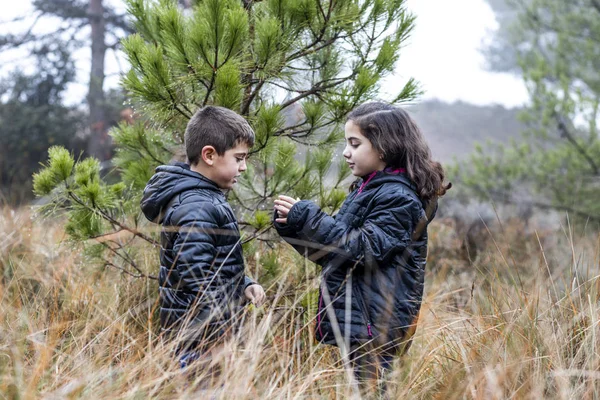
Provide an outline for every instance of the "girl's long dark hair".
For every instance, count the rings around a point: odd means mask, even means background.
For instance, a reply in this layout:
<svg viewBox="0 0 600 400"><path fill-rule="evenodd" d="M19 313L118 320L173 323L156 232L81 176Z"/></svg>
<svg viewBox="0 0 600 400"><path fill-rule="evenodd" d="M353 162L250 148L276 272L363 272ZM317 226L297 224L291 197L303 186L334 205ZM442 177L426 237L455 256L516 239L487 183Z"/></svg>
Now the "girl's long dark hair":
<svg viewBox="0 0 600 400"><path fill-rule="evenodd" d="M371 102L360 105L348 114L347 120L351 121L358 126L361 132L381 155L387 166L395 168L404 168L409 178L415 183L419 197L425 201L444 195L451 186L451 183L444 184L445 173L440 163L432 160L430 149L417 125L405 110L383 102Z"/></svg>

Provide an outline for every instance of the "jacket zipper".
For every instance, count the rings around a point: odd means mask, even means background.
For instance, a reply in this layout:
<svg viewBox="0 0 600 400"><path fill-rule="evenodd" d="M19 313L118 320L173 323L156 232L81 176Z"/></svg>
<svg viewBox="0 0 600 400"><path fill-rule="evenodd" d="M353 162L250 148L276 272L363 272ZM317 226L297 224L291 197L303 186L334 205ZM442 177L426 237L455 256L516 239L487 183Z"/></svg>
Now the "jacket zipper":
<svg viewBox="0 0 600 400"><path fill-rule="evenodd" d="M321 313L322 301L323 301L321 289L319 289L319 296L317 314L317 331L319 334L319 340L323 340L323 336L321 328Z"/></svg>
<svg viewBox="0 0 600 400"><path fill-rule="evenodd" d="M368 335L371 339L373 336L371 327L372 325L370 315L365 301L362 293L359 288L356 284L355 290L360 304L359 305L361 309L363 316L366 322Z"/></svg>

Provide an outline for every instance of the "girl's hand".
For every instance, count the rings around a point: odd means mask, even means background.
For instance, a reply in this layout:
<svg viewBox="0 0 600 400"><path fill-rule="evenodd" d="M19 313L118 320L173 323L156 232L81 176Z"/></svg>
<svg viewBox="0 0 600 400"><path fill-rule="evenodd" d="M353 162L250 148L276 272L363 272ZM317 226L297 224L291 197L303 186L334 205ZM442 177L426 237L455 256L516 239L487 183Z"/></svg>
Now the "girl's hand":
<svg viewBox="0 0 600 400"><path fill-rule="evenodd" d="M290 210L295 203L299 201L298 199L294 199L291 197L283 195L280 195L278 200L275 200L274 208L277 212L279 218L275 218L277 223L286 224L287 222L287 216Z"/></svg>

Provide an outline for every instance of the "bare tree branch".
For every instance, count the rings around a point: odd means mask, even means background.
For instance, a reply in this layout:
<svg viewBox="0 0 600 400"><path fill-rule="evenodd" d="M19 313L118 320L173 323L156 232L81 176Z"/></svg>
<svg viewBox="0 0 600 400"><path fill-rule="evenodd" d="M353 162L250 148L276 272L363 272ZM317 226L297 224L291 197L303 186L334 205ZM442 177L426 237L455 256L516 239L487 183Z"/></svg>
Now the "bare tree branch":
<svg viewBox="0 0 600 400"><path fill-rule="evenodd" d="M588 153L585 148L580 145L568 129L567 124L565 117L556 112L555 111L554 115L557 122L557 126L561 136L566 138L572 145L582 156L589 164L592 170L595 175L600 175L600 169L592 157Z"/></svg>

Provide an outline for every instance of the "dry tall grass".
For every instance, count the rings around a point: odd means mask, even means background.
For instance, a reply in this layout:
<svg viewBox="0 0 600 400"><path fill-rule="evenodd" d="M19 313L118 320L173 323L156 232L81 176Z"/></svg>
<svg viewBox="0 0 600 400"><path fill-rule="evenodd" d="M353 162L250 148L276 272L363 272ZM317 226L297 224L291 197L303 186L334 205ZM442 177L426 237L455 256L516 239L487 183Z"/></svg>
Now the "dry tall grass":
<svg viewBox="0 0 600 400"><path fill-rule="evenodd" d="M313 269L301 263L291 252L261 253L264 249L257 245L257 256L248 260L249 270L260 272L266 256L268 263L279 263L284 275L270 278L270 302L260 310L247 310L243 345L233 340L215 361L219 368L198 367L182 372L172 357L170 347L156 338L156 283L87 264L84 256L65 243L60 222L33 221L27 211L12 212L6 209L0 212L0 398L128 398L347 398L357 395L335 349L316 345L312 339L313 313L306 298L317 287L311 276ZM488 399L514 398L523 399L555 398L568 399L600 398L600 333L598 329L600 290L600 236L566 225L561 232L529 233L516 221L488 233L487 246L476 255L465 256L451 222L440 220L430 228L431 243L426 290L419 326L412 348L389 377L391 398ZM147 272L157 263L155 249L144 249Z"/></svg>

